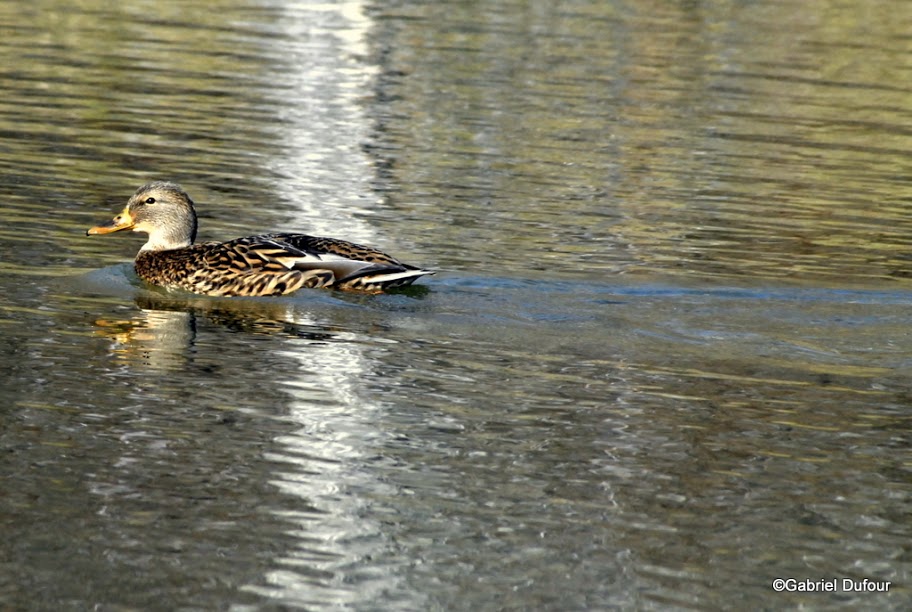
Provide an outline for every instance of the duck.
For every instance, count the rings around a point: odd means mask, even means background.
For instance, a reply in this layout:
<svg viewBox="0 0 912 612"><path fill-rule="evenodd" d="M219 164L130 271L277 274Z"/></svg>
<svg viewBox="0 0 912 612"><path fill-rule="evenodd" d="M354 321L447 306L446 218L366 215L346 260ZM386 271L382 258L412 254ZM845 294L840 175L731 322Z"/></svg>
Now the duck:
<svg viewBox="0 0 912 612"><path fill-rule="evenodd" d="M147 234L148 238L135 257L134 266L137 276L145 282L168 289L177 289L203 295L260 297L286 295L303 288L322 288L379 293L389 289L409 286L417 279L435 272L404 263L377 249L335 238L293 233L272 233L238 238L225 242L196 242L198 220L192 199L178 183L164 181L154 181L139 187L121 212L108 222L88 229L86 235L93 236L129 230Z"/></svg>

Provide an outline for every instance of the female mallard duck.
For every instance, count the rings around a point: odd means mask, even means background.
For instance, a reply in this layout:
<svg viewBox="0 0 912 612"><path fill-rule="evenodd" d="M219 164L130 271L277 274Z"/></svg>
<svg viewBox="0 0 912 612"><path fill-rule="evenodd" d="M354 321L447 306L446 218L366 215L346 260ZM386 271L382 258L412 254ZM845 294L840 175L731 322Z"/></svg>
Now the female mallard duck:
<svg viewBox="0 0 912 612"><path fill-rule="evenodd" d="M364 290L373 292L410 285L415 279L434 272L402 263L381 251L342 240L297 234L282 233L245 237L222 243L214 242L194 244L197 231L197 219L192 200L178 184L167 182L153 182L140 187L130 199L123 211L109 223L88 229L87 235L105 234L125 230L147 233L149 237L136 256L134 269L140 278L152 284L215 296L273 296L287 294L304 287Z"/></svg>

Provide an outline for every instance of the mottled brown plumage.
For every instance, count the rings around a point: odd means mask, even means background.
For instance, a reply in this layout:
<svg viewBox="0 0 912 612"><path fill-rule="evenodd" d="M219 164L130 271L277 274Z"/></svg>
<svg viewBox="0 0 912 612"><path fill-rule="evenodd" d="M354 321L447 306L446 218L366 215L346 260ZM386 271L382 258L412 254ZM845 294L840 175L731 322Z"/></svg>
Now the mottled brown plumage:
<svg viewBox="0 0 912 612"><path fill-rule="evenodd" d="M138 276L151 284L182 289L196 293L221 296L266 296L287 294L302 288L331 288L374 292L409 285L418 278L434 272L403 263L376 249L337 239L286 233L278 233L247 237L221 243L213 242L194 244L198 222L192 201L178 184L154 181L139 188L122 212L109 223L89 229L87 235L103 234L126 230L148 233L149 239L136 256L135 267Z"/></svg>

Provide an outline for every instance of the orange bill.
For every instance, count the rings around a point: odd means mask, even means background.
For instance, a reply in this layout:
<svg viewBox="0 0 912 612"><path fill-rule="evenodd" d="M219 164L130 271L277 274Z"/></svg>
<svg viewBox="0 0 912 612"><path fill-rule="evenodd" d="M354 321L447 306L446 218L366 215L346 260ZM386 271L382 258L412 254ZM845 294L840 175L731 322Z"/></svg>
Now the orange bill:
<svg viewBox="0 0 912 612"><path fill-rule="evenodd" d="M132 229L134 226L134 222L126 207L121 213L108 223L93 227L87 230L86 235L95 235L106 234L124 230Z"/></svg>

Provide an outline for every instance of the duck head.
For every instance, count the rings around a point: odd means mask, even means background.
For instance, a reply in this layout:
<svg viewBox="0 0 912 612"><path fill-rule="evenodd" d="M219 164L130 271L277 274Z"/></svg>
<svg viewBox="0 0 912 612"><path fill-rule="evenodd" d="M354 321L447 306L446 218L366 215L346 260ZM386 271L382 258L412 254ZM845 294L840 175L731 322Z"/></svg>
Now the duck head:
<svg viewBox="0 0 912 612"><path fill-rule="evenodd" d="M149 234L148 240L141 250L150 251L168 250L187 247L193 244L197 231L197 219L192 200L178 184L169 182L151 182L139 188L129 200L124 209L109 222L89 229L87 235L107 234L127 230Z"/></svg>

